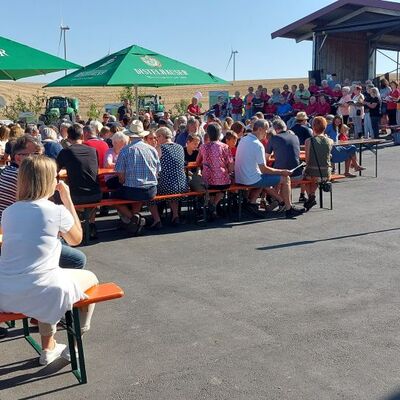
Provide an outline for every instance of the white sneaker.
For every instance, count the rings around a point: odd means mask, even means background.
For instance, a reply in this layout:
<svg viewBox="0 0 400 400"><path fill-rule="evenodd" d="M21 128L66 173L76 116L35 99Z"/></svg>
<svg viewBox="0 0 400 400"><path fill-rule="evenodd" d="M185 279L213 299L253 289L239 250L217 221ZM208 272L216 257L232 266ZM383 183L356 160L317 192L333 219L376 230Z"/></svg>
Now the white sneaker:
<svg viewBox="0 0 400 400"><path fill-rule="evenodd" d="M62 344L55 343L55 346L53 350L42 350L41 354L39 358L39 364L44 366L48 365L57 359L60 358L67 347L66 345Z"/></svg>
<svg viewBox="0 0 400 400"><path fill-rule="evenodd" d="M62 353L61 352L61 357L69 362L71 362L71 358L70 351L68 346L66 346L66 347ZM77 348L75 348L76 357L78 360L78 352Z"/></svg>

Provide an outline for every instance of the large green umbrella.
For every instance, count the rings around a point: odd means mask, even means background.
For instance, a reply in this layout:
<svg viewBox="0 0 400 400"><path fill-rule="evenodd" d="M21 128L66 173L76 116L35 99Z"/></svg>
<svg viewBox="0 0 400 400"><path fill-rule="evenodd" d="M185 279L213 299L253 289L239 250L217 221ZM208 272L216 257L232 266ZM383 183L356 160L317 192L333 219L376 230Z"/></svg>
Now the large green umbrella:
<svg viewBox="0 0 400 400"><path fill-rule="evenodd" d="M45 74L62 70L79 68L80 66L71 62L64 60L60 58L3 37L0 37L0 80L15 80L36 75Z"/></svg>
<svg viewBox="0 0 400 400"><path fill-rule="evenodd" d="M91 64L65 76L47 85L47 87L72 86L119 86L152 87L190 85L223 84L229 83L208 73L201 70L178 61L141 47L134 45L115 53L107 56Z"/></svg>

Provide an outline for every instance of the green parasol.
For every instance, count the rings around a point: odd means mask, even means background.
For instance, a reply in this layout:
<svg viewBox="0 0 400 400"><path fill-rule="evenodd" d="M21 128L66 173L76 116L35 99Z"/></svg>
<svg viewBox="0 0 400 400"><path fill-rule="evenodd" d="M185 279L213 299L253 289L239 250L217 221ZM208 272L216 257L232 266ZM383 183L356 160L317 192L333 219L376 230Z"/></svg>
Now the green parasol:
<svg viewBox="0 0 400 400"><path fill-rule="evenodd" d="M46 87L87 86L126 86L145 87L180 86L186 85L228 84L228 82L216 77L211 74L186 64L141 47L134 45L105 57L89 65L67 75L47 85Z"/></svg>
<svg viewBox="0 0 400 400"><path fill-rule="evenodd" d="M36 75L45 74L62 70L79 68L80 66L71 62L64 60L60 58L3 37L0 37L0 80L15 80Z"/></svg>

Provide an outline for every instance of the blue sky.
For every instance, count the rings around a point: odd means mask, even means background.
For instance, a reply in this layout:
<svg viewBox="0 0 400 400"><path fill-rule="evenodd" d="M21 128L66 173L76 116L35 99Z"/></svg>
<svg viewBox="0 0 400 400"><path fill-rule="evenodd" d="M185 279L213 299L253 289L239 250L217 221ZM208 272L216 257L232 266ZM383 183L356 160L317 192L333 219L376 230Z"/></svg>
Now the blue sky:
<svg viewBox="0 0 400 400"><path fill-rule="evenodd" d="M304 77L311 68L311 42L296 43L289 39L271 39L272 32L333 2L333 0L206 0L195 2L196 6L191 6L190 2L181 0L166 0L116 2L101 0L15 0L11 7L3 7L1 35L56 55L63 56L63 49L59 44L59 27L62 20L71 28L67 35L68 59L84 66L108 54L135 43L210 72L228 80L232 80L232 65L226 72L226 66L232 47L238 51L236 66L236 79L256 79ZM395 69L395 64L379 56L378 61L378 73ZM28 81L48 82L58 78L59 74L28 79Z"/></svg>

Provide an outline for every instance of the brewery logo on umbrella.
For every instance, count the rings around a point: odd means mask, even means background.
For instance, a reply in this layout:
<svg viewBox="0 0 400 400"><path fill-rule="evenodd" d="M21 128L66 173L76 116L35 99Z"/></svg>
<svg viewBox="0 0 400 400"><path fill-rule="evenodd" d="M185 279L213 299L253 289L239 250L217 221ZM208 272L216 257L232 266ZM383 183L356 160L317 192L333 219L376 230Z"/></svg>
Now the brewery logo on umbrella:
<svg viewBox="0 0 400 400"><path fill-rule="evenodd" d="M152 67L154 67L161 68L162 66L161 62L155 58L147 55L139 58L146 64Z"/></svg>

